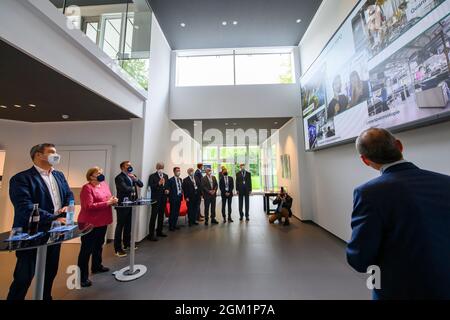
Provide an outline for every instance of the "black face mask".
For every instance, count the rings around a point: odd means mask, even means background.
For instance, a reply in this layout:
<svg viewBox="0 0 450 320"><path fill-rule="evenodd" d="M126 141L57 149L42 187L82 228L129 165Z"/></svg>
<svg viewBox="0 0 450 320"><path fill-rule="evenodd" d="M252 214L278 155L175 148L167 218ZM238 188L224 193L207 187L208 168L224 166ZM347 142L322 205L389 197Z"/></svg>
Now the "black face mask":
<svg viewBox="0 0 450 320"><path fill-rule="evenodd" d="M133 171L133 167L131 166L127 168L127 172L130 173L134 172Z"/></svg>
<svg viewBox="0 0 450 320"><path fill-rule="evenodd" d="M228 176L228 172L224 172L226 173L223 173L224 176Z"/></svg>
<svg viewBox="0 0 450 320"><path fill-rule="evenodd" d="M98 175L96 179L97 179L98 182L102 182L105 181L105 176L103 174L99 174L101 175Z"/></svg>

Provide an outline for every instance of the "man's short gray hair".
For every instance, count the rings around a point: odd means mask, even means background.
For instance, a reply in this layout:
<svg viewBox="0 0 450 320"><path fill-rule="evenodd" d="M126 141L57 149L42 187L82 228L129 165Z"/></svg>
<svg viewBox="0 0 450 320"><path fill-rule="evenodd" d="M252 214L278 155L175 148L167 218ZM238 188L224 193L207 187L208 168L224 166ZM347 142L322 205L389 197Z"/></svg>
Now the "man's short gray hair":
<svg viewBox="0 0 450 320"><path fill-rule="evenodd" d="M156 167L156 169L163 169L164 167L164 163L162 162L157 162Z"/></svg>
<svg viewBox="0 0 450 320"><path fill-rule="evenodd" d="M378 164L389 164L403 159L403 156L397 145L397 140L391 132L385 129L379 128L371 128L362 132L356 140L356 148L360 155Z"/></svg>

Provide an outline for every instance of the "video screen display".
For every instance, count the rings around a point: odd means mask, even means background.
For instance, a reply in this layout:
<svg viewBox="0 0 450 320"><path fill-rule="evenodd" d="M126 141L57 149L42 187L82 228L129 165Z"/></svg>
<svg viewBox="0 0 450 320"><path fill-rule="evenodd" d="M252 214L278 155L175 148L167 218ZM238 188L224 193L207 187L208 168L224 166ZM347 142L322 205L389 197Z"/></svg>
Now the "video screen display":
<svg viewBox="0 0 450 320"><path fill-rule="evenodd" d="M359 2L316 60L301 78L301 105L305 135L305 145L307 150L319 149L354 139L365 129L375 127L401 129L440 120L450 116L450 0L364 0Z"/></svg>

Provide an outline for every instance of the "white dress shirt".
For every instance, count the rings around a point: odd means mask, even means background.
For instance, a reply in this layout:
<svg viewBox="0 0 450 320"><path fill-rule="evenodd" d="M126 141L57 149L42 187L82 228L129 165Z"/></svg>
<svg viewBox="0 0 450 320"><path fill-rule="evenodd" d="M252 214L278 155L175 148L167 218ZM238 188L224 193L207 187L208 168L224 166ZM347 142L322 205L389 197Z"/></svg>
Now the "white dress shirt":
<svg viewBox="0 0 450 320"><path fill-rule="evenodd" d="M195 180L195 177L191 176L190 177L190 178L193 183L195 190L199 189L198 188Z"/></svg>
<svg viewBox="0 0 450 320"><path fill-rule="evenodd" d="M35 165L34 166L44 181L50 193L54 208L54 213L55 213L62 208L61 196L60 195L58 183L52 173L54 171L53 167L49 172Z"/></svg>
<svg viewBox="0 0 450 320"><path fill-rule="evenodd" d="M383 165L380 169L380 172L383 173L389 168L399 164L410 162L408 161L403 159L392 163Z"/></svg>

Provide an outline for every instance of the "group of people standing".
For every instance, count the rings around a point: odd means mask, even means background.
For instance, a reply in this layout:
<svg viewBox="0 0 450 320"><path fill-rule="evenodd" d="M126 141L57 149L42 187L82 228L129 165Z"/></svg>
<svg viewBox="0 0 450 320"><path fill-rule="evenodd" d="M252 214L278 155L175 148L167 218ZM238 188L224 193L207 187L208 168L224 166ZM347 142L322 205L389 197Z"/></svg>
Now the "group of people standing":
<svg viewBox="0 0 450 320"><path fill-rule="evenodd" d="M177 224L183 197L187 205L189 226L195 226L202 222L206 225L219 223L216 218L216 200L219 189L222 200L222 214L224 223L230 223L234 222L232 218L232 200L235 190L239 196L239 204L240 220L243 221L244 215L247 222L249 221L249 197L252 191L251 173L245 170L245 164L240 164L240 170L236 176L236 184L233 178L228 173L227 169L224 166L219 174L219 181L212 174L211 168L204 169L202 163L197 164L197 171L190 167L187 171L187 177L181 179L181 169L178 167L173 168L173 176L170 178L164 171L164 163L157 163L156 168L156 172L149 176L148 186L151 188L152 198L156 202L152 209L150 222L148 239L152 241L158 241L158 237L167 237L163 232L164 213L168 201L169 205L169 231L175 231L179 229ZM201 204L202 198L204 201L204 215L201 214ZM245 201L245 211L243 210Z"/></svg>
<svg viewBox="0 0 450 320"><path fill-rule="evenodd" d="M239 208L241 221L245 218L249 222L249 197L252 191L251 174L245 170L245 164L240 165L241 170L236 176L236 183L224 167L220 173L219 183L212 174L211 169L207 168L203 177L203 164L198 164L195 172L193 168L187 169L188 176L182 180L180 168L173 168L174 175L170 179L164 171L164 164L158 163L156 167L157 171L149 177L148 184L155 202L151 212L148 240L157 241L159 237L167 237L163 232L164 215L167 201L170 205L169 230L174 231L180 229L177 225L181 203L184 196L188 209L189 226L193 226L204 220L205 225L218 223L215 212L218 189L222 198L222 213L224 222L232 222L232 200L235 190L239 196ZM137 199L139 192L138 188L143 188L144 184L133 172L131 161L125 161L120 164L120 172L115 178L117 196L113 195L108 185L102 168L94 167L87 170L86 177L87 182L82 188L80 194L81 209L78 218L78 224L88 224L93 227L92 231L81 237L81 245L78 257L78 264L80 271L80 283L83 288L93 285L89 278L89 260L91 260L91 273L104 273L110 270L102 264L102 251L108 226L113 222L113 207L117 212L117 221L114 237L114 248L116 256L125 257L130 248L131 238L131 208L117 206L127 199L132 200ZM39 204L40 219L39 224L39 231L48 231L55 220L65 224L65 215L74 196L63 173L53 168L62 160L53 144L43 143L33 147L29 153L34 165L29 169L11 177L9 191L15 214L13 228L21 228L27 231L30 214L35 204ZM8 300L23 300L34 277L36 261L36 250L16 251L17 260L13 280L8 295ZM51 289L58 270L60 251L60 245L54 245L48 248L43 299L52 300ZM200 208L202 197L204 201L205 215L201 215ZM225 214L228 205L228 216ZM245 213L243 209L245 201Z"/></svg>

